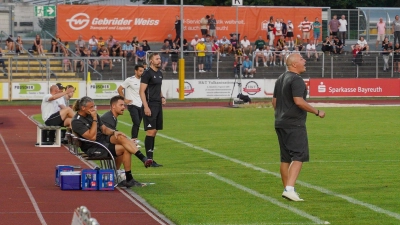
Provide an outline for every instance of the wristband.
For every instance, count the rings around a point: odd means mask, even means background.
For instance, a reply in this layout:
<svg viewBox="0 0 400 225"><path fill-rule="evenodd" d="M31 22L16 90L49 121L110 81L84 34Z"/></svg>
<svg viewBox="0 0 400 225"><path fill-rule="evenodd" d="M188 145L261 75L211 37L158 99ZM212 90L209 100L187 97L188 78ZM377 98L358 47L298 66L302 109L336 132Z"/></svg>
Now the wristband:
<svg viewBox="0 0 400 225"><path fill-rule="evenodd" d="M317 114L314 115L319 116L319 112L321 111L318 110Z"/></svg>

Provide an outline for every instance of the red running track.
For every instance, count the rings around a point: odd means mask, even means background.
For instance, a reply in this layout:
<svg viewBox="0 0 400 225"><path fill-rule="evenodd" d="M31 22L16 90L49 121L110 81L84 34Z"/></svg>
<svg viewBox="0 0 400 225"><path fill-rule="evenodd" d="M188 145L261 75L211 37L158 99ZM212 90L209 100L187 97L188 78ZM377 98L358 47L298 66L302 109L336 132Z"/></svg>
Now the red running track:
<svg viewBox="0 0 400 225"><path fill-rule="evenodd" d="M29 115L40 113L40 106L2 106L0 112L0 194L0 224L28 224L32 225L41 224L71 225L73 211L78 207L84 205L91 211L91 216L97 219L101 225L134 224L149 225L170 224L171 222L146 204L141 202L130 195L125 188L112 191L63 191L54 184L55 165L78 165L85 169L90 167L73 155L63 147L40 148L33 146L36 142L36 125L29 119Z"/></svg>

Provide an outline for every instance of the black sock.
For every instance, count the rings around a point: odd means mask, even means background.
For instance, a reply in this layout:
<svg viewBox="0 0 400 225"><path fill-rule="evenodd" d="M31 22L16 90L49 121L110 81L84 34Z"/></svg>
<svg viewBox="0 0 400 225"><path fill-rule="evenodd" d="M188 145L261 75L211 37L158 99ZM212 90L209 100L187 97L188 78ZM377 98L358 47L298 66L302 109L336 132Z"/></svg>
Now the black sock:
<svg viewBox="0 0 400 225"><path fill-rule="evenodd" d="M131 171L125 171L126 179L127 183L128 182L133 179L133 177Z"/></svg>
<svg viewBox="0 0 400 225"><path fill-rule="evenodd" d="M142 162L146 161L146 157L142 154L140 150L138 150L135 154L135 156L141 160Z"/></svg>
<svg viewBox="0 0 400 225"><path fill-rule="evenodd" d="M154 142L154 137L150 136L146 136L145 139L145 144L146 154L148 159L153 159Z"/></svg>

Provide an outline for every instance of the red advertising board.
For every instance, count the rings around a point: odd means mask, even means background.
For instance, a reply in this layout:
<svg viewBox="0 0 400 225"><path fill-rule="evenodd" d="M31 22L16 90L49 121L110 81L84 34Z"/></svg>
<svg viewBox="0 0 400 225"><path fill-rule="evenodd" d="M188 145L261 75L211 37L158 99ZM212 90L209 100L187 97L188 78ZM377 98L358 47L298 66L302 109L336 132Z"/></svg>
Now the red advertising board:
<svg viewBox="0 0 400 225"><path fill-rule="evenodd" d="M380 97L384 96L389 97L400 97L400 79L310 79L310 97Z"/></svg>

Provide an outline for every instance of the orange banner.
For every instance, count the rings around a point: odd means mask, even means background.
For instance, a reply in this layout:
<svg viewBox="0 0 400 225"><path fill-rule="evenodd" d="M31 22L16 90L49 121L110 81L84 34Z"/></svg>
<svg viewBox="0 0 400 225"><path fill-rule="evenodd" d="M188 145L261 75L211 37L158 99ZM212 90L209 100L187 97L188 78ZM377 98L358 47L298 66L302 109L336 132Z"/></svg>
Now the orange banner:
<svg viewBox="0 0 400 225"><path fill-rule="evenodd" d="M135 35L141 40L147 40L150 42L162 42L169 33L175 38L174 24L176 15L180 15L180 6L109 6L99 5L95 6L87 5L57 5L57 30L62 40L73 41L77 39L79 35L83 35L83 39L87 41L94 35L97 37L102 36L105 40L112 34L116 40L124 41L131 40ZM246 35L250 41L254 41L261 35L266 40L266 26L271 15L275 18L282 18L286 21L291 20L295 27L294 34L302 34L298 27L306 15L310 21L314 21L314 18L319 17L321 22L321 16L322 12L321 8L301 8L289 7L285 8L269 7L239 7L238 14L238 28L241 38ZM184 6L184 37L189 41L193 38L195 34L201 36L199 21L206 15L214 14L217 21L217 37L223 37L236 32L236 7L214 7L192 6Z"/></svg>

